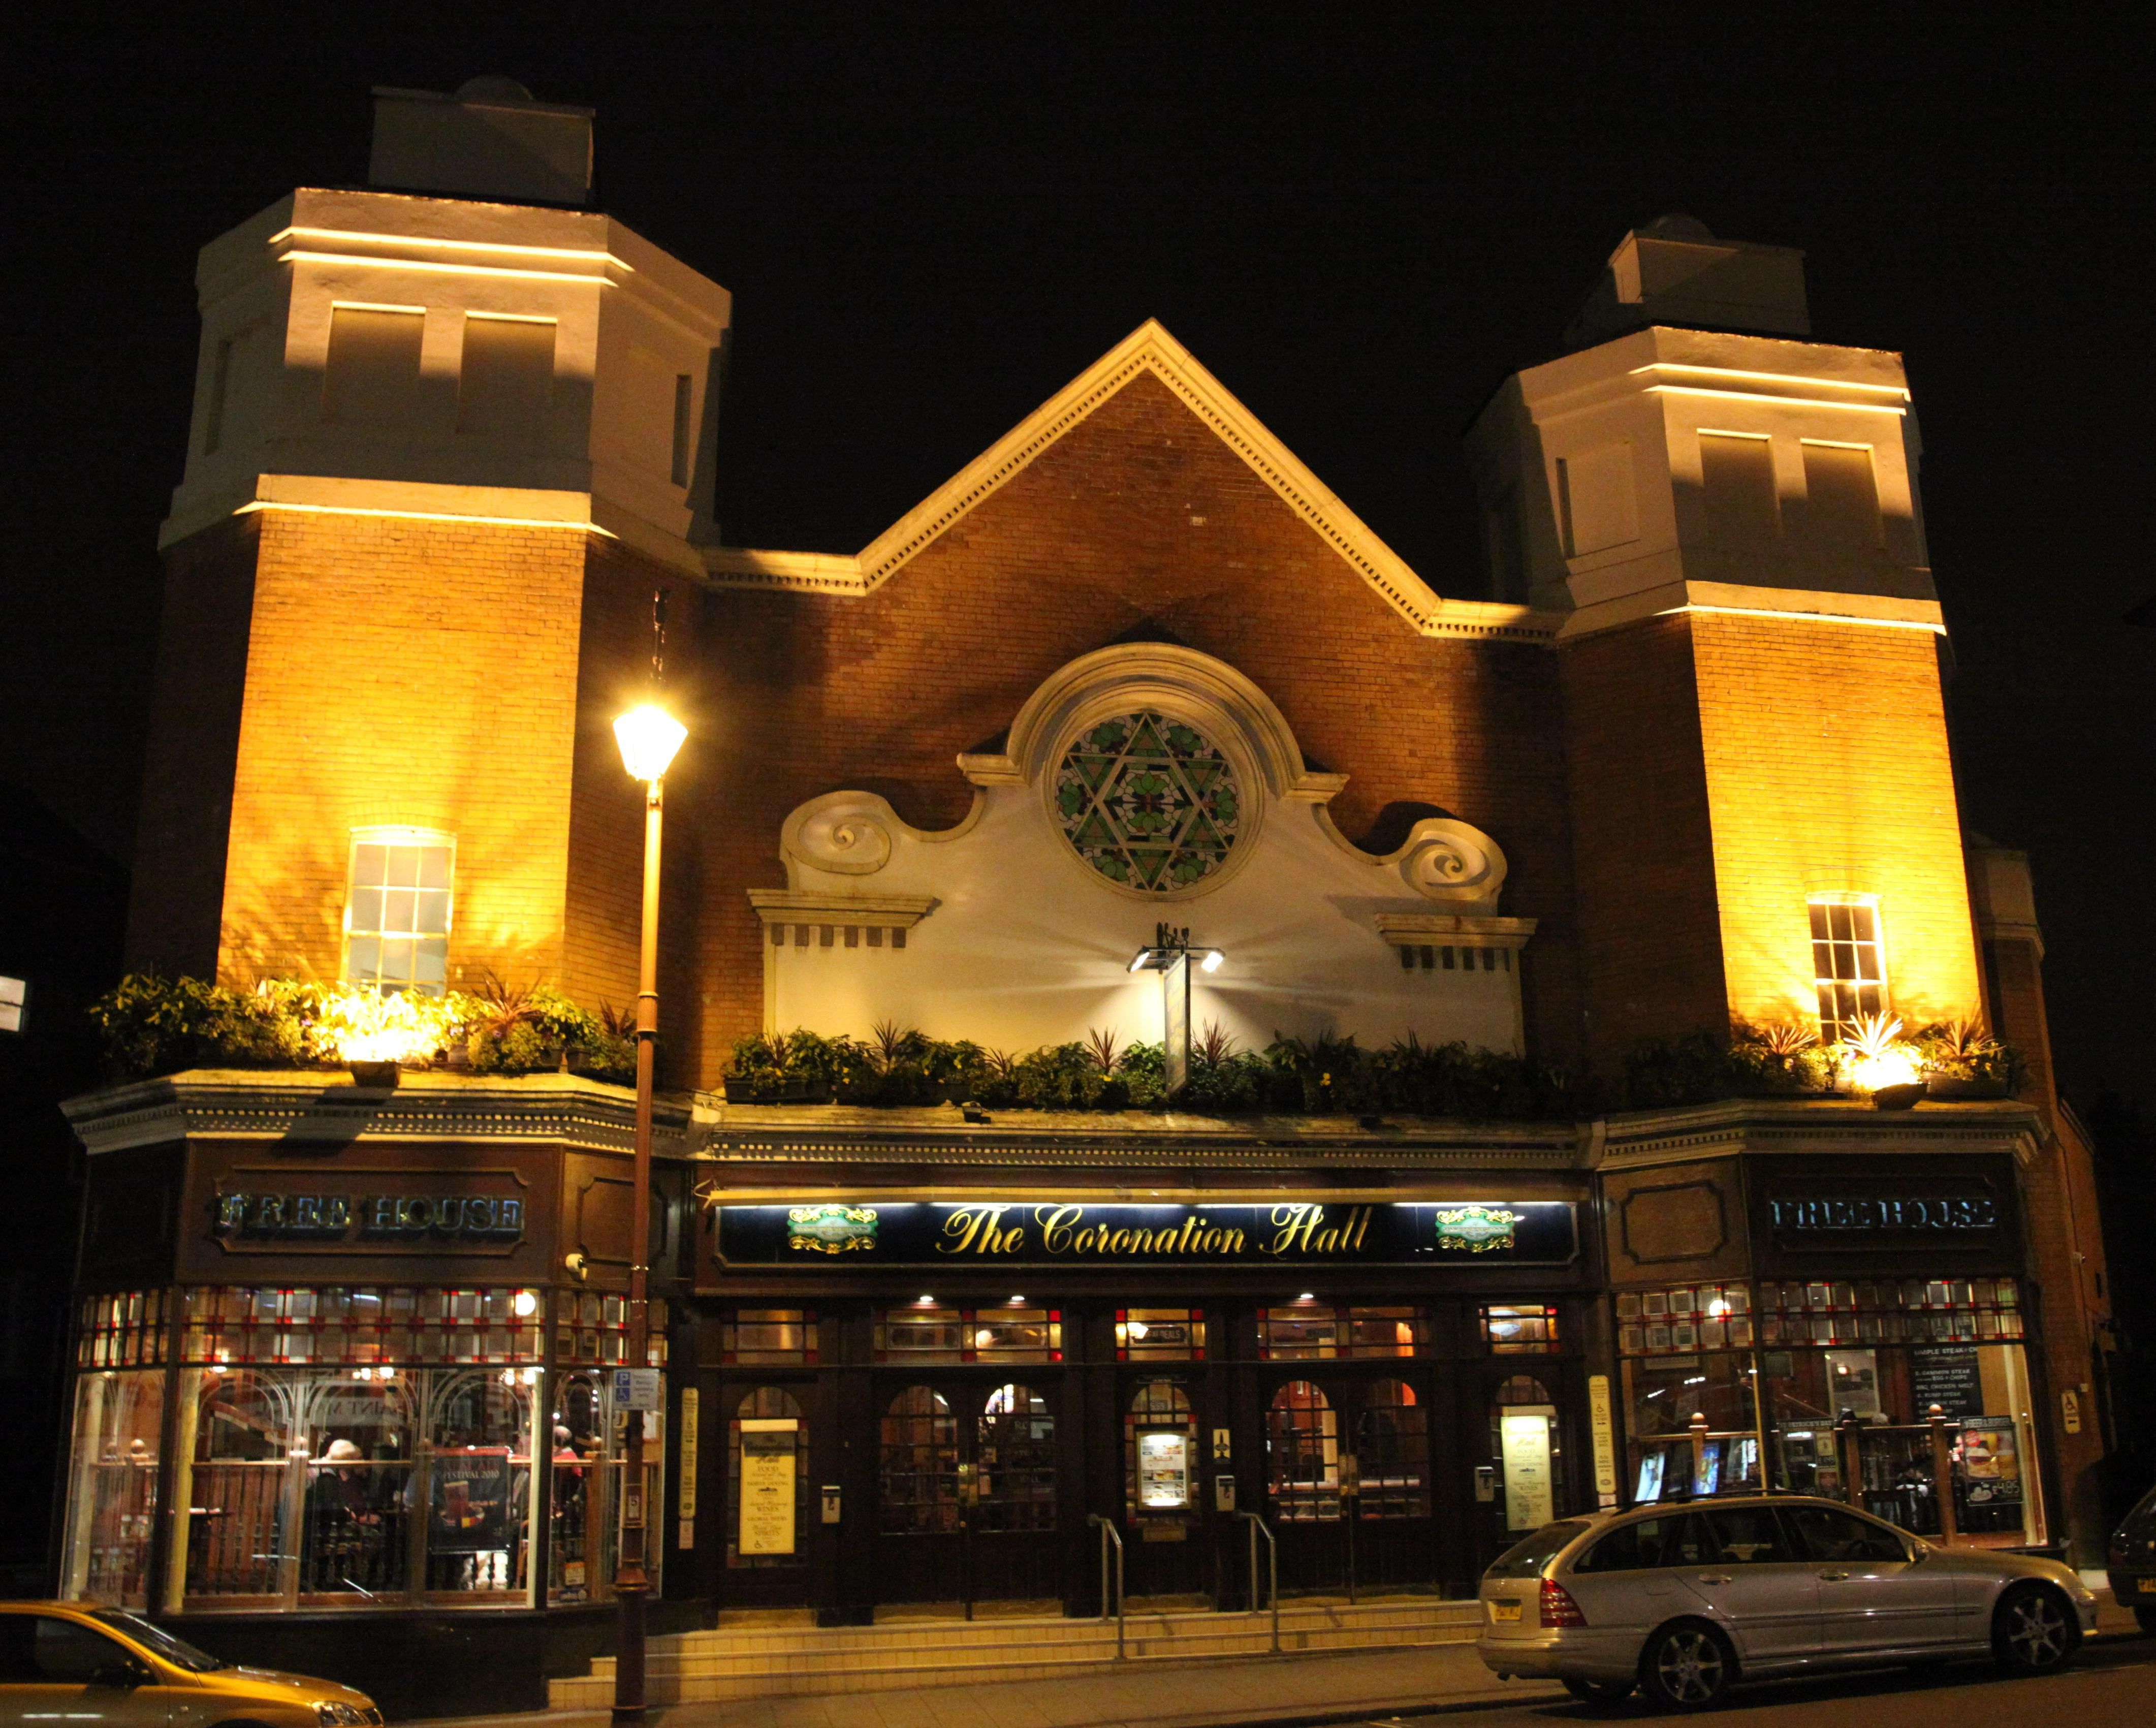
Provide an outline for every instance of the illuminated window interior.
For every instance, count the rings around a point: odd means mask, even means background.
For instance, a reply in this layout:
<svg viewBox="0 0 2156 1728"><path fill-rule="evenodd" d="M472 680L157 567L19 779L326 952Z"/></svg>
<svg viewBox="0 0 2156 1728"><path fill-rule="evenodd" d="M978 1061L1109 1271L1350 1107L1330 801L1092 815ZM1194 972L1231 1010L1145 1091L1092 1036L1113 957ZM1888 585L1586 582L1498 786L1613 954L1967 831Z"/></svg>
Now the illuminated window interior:
<svg viewBox="0 0 2156 1728"><path fill-rule="evenodd" d="M1547 1304L1487 1305L1481 1309L1481 1334L1492 1354L1553 1354L1559 1349L1558 1313L1554 1306Z"/></svg>
<svg viewBox="0 0 2156 1728"><path fill-rule="evenodd" d="M1338 1307L1307 1299L1260 1310L1259 1323L1260 1357L1268 1360L1302 1360L1341 1358L1410 1357L1419 1355L1428 1342L1427 1312L1419 1307Z"/></svg>
<svg viewBox="0 0 2156 1728"><path fill-rule="evenodd" d="M1831 1043L1854 1033L1861 1019L1881 1014L1887 1002L1877 907L1869 900L1819 897L1810 902L1810 920L1822 1041Z"/></svg>
<svg viewBox="0 0 2156 1728"><path fill-rule="evenodd" d="M1205 1324L1202 1309L1148 1308L1117 1310L1116 1317L1116 1347L1118 1360L1198 1360L1205 1355Z"/></svg>
<svg viewBox="0 0 2156 1728"><path fill-rule="evenodd" d="M450 928L454 843L449 836L418 831L377 829L353 832L346 918L344 978L353 985L393 993L407 990L438 996L445 990L447 944Z"/></svg>

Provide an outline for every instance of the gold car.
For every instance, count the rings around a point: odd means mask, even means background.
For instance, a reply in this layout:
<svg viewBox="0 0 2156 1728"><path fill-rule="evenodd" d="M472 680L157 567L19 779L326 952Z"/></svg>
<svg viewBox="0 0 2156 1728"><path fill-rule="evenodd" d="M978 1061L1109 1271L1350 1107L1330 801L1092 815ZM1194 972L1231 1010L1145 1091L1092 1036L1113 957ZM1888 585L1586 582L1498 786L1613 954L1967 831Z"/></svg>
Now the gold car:
<svg viewBox="0 0 2156 1728"><path fill-rule="evenodd" d="M382 1715L367 1695L335 1683L284 1673L229 1665L130 1612L69 1602L0 1602L0 1728L27 1724L111 1725L111 1728L223 1728L223 1725L257 1725L257 1728L380 1728Z"/></svg>

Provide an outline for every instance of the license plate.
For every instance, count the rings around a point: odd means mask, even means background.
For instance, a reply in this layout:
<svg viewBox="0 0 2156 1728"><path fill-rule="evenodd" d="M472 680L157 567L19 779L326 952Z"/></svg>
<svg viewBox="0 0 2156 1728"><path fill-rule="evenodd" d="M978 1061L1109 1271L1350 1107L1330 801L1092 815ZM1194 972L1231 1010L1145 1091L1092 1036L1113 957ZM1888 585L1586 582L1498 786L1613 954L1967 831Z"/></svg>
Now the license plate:
<svg viewBox="0 0 2156 1728"><path fill-rule="evenodd" d="M2135 1592L2140 1594L2156 1595L2156 1576L2141 1576L2135 1581Z"/></svg>
<svg viewBox="0 0 2156 1728"><path fill-rule="evenodd" d="M1523 1604L1518 1599L1493 1599L1488 1603L1492 1622L1510 1623L1520 1621Z"/></svg>

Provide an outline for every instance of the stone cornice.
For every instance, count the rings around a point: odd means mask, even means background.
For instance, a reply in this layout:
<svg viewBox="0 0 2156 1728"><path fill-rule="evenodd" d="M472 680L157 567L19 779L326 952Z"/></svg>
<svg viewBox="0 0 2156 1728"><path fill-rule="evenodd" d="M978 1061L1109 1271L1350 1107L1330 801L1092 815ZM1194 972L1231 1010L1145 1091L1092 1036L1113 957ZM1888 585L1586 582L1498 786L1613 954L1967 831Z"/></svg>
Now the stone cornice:
<svg viewBox="0 0 2156 1728"><path fill-rule="evenodd" d="M270 1140L300 1149L393 1140L469 1142L543 1141L590 1150L628 1153L633 1147L634 1099L632 1090L574 1075L472 1076L434 1072L407 1073L393 1090L358 1088L346 1074L327 1071L192 1070L180 1074L117 1086L69 1100L61 1108L90 1155L198 1139ZM677 1157L685 1150L690 1113L685 1099L660 1098L654 1112L654 1150Z"/></svg>
<svg viewBox="0 0 2156 1728"><path fill-rule="evenodd" d="M1596 1126L1597 1163L1603 1170L1621 1170L1702 1159L1780 1155L1851 1154L1900 1156L1979 1152L2023 1154L2041 1129L2035 1108L2013 1101L1923 1103L1909 1111L1884 1112L1845 1099L1763 1098L1611 1116Z"/></svg>
<svg viewBox="0 0 2156 1728"><path fill-rule="evenodd" d="M1229 1119L1176 1113L996 1112L988 1124L968 1124L953 1108L880 1109L840 1106L725 1106L700 1100L697 1113L700 1165L828 1166L924 1165L1022 1172L1031 1169L1114 1168L1288 1170L1315 1167L1445 1170L1558 1170L1584 1168L1583 1134L1570 1124L1496 1124L1401 1119L1363 1129L1346 1119L1263 1118Z"/></svg>

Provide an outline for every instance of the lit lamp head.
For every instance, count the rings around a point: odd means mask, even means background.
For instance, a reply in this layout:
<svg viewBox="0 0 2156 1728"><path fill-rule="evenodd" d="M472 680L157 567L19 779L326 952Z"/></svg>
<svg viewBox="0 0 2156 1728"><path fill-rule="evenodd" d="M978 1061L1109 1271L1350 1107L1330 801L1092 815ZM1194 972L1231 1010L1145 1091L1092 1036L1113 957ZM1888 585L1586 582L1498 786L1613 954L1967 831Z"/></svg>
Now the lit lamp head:
<svg viewBox="0 0 2156 1728"><path fill-rule="evenodd" d="M635 779L651 784L662 779L686 736L686 728L655 704L646 702L619 717L613 726L626 769Z"/></svg>

